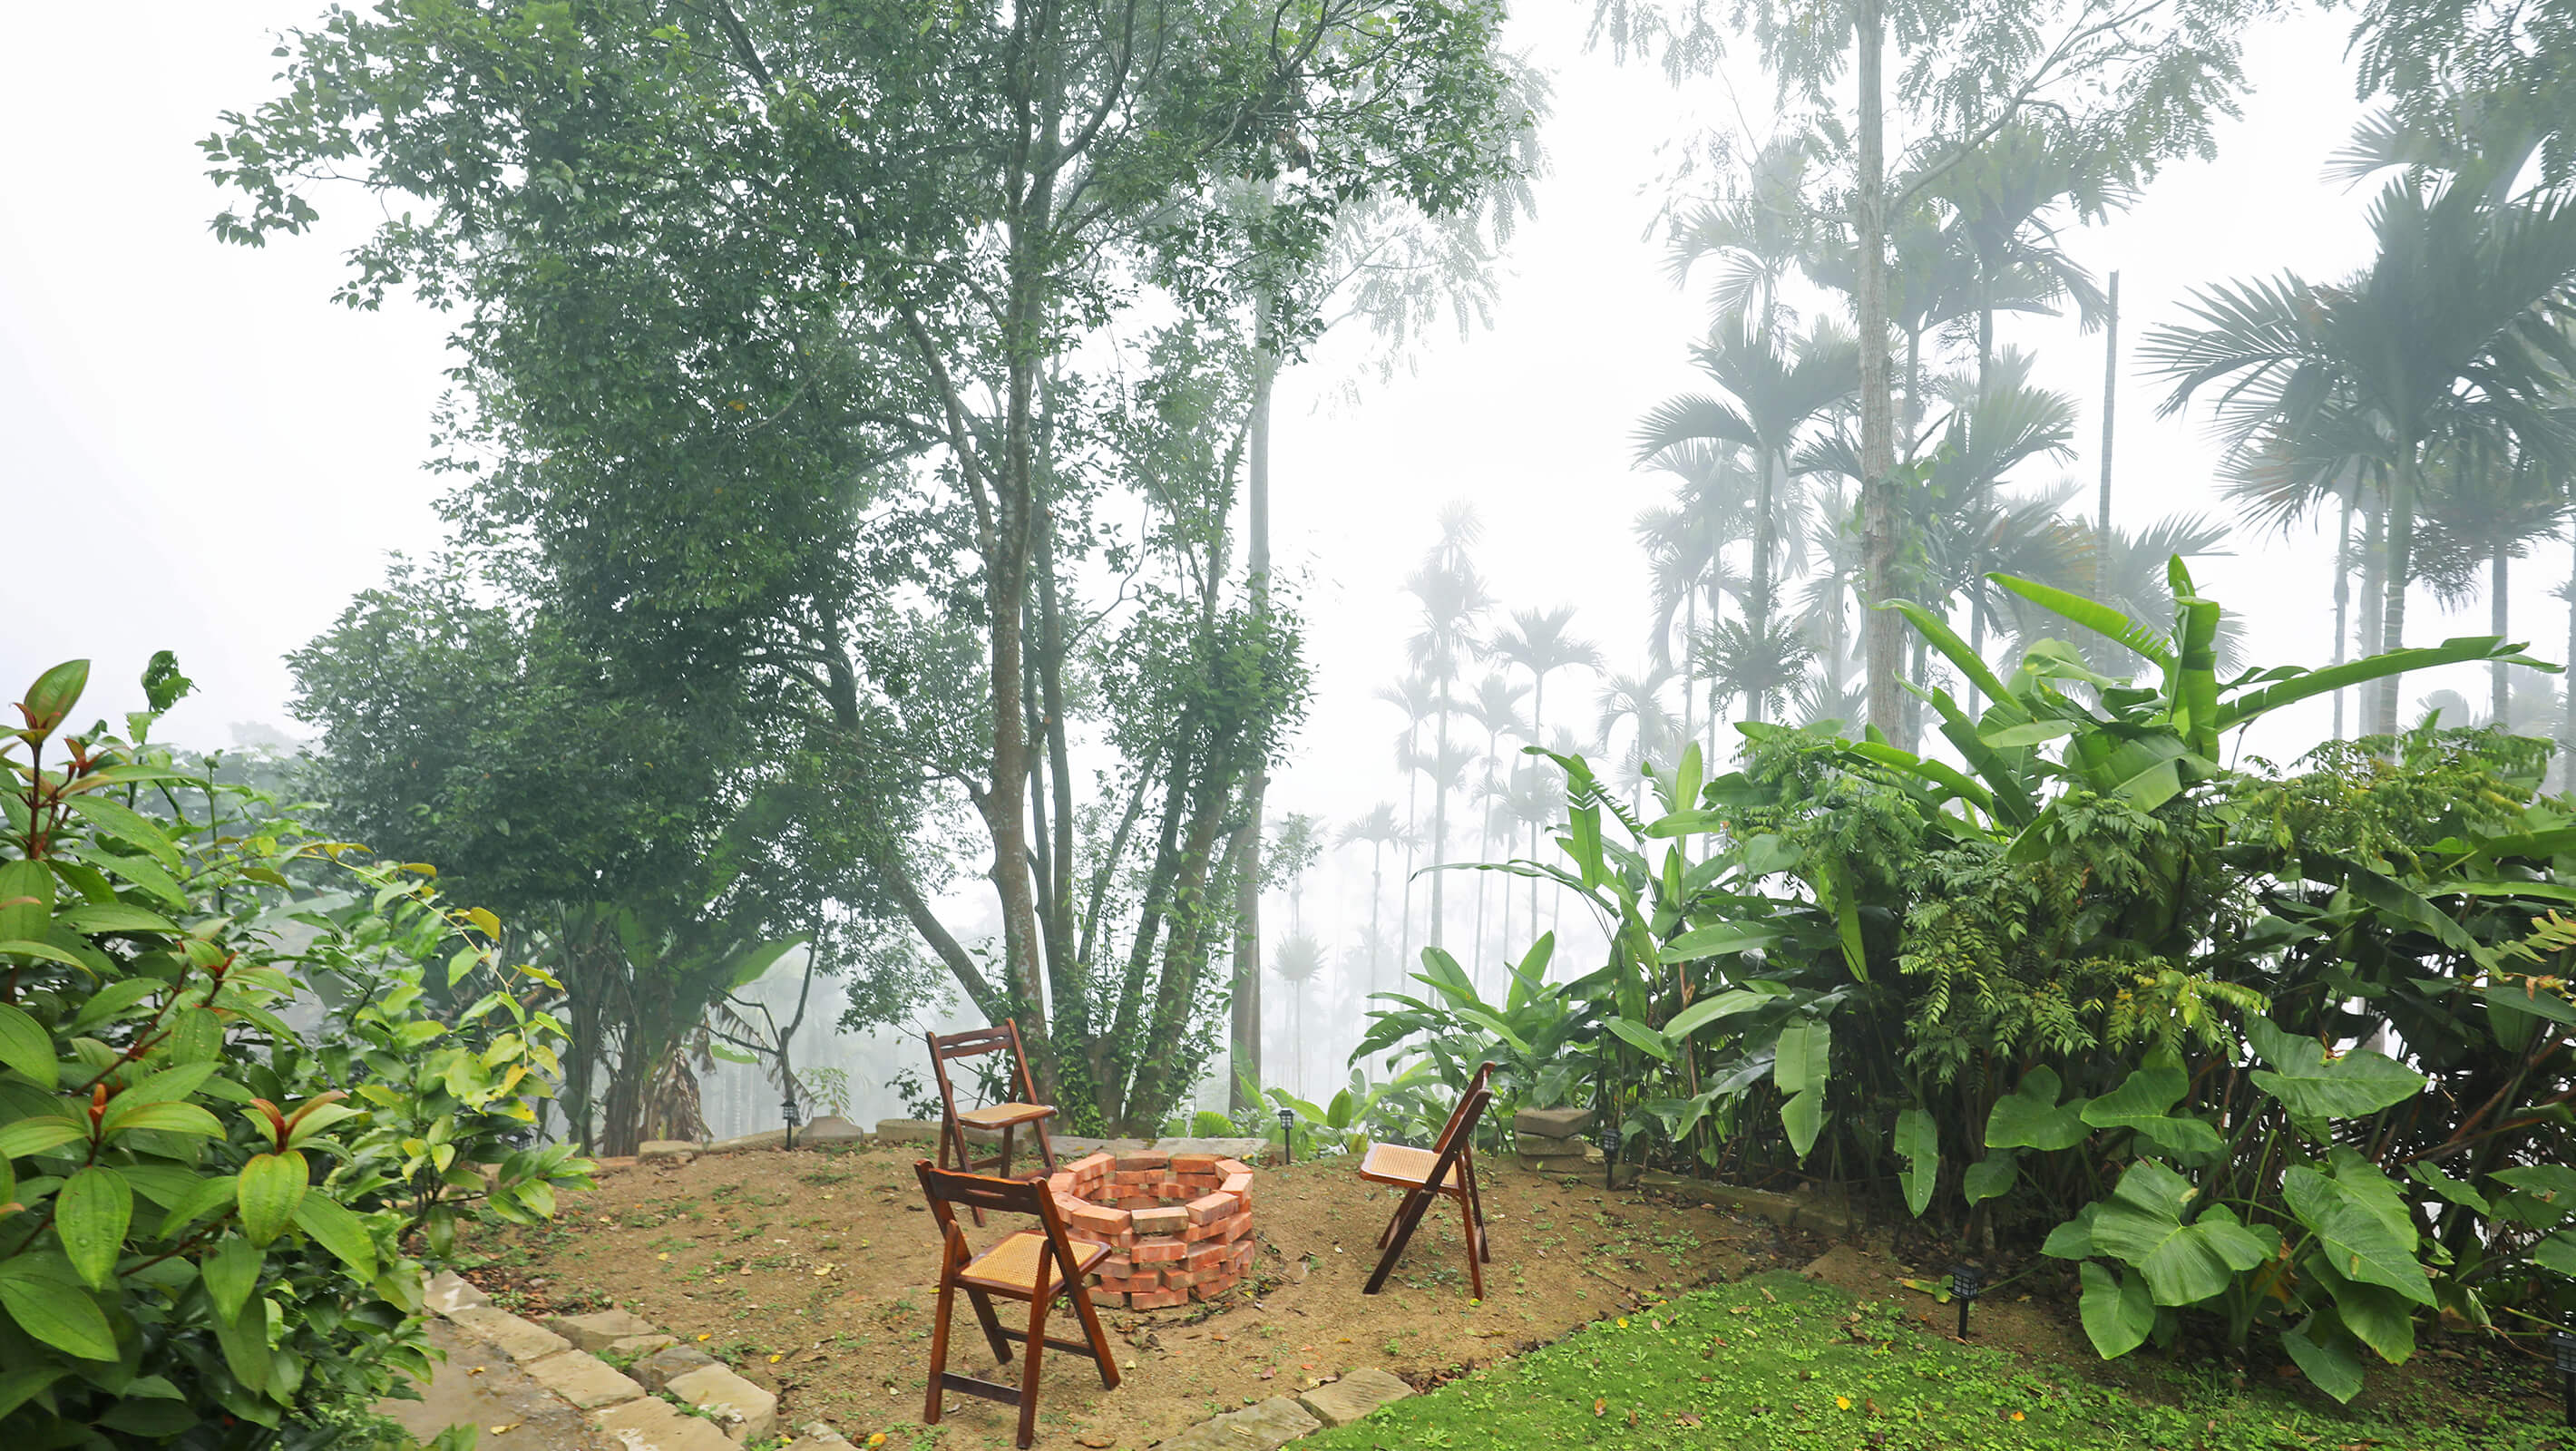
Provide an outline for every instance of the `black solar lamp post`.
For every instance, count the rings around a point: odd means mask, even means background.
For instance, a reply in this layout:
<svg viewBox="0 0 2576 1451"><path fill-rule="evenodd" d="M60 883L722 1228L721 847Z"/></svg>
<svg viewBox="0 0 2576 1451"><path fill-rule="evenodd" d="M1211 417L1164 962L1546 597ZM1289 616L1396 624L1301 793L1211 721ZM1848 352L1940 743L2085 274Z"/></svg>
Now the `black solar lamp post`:
<svg viewBox="0 0 2576 1451"><path fill-rule="evenodd" d="M796 1130L800 1121L800 1108L792 1089L783 1100L782 1109L785 1127L784 1148L791 1150L795 1147Z"/></svg>
<svg viewBox="0 0 2576 1451"><path fill-rule="evenodd" d="M1282 1131L1282 1164L1293 1163L1293 1127L1295 1119L1294 1109L1283 1106L1277 1110L1277 1117Z"/></svg>
<svg viewBox="0 0 2576 1451"><path fill-rule="evenodd" d="M1958 1335L1963 1340L1968 1334L1970 1306L1979 1294L1982 1284L1982 1275L1976 1267L1964 1263L1953 1266L1951 1272L1951 1289L1958 1306Z"/></svg>
<svg viewBox="0 0 2576 1451"><path fill-rule="evenodd" d="M2556 1369L2561 1381L2566 1421L2569 1426L2576 1427L2576 1334L2560 1331L2553 1335Z"/></svg>
<svg viewBox="0 0 2576 1451"><path fill-rule="evenodd" d="M1605 1121L1599 1135L1605 1159L1605 1189L1616 1190L1616 1168L1621 1148L1622 1136L1617 1125Z"/></svg>

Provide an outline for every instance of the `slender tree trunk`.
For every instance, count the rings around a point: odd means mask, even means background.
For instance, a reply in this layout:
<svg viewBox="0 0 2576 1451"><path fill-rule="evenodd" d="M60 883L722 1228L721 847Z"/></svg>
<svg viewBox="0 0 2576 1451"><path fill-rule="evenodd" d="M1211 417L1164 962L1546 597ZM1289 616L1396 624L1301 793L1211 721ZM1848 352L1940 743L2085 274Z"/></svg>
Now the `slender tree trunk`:
<svg viewBox="0 0 2576 1451"><path fill-rule="evenodd" d="M2113 449L2118 369L2119 271L2109 273L2106 321L2105 367L2102 408L2102 430L2095 572L2097 596L2107 588L2108 550L2112 525ZM2338 712L2342 696L2337 692Z"/></svg>
<svg viewBox="0 0 2576 1451"><path fill-rule="evenodd" d="M1755 678L1742 682L1747 720L1758 724L1765 719L1765 694L1771 682L1767 650L1772 611L1772 559L1776 538L1775 506L1778 491L1786 485L1786 449L1771 449L1759 460L1754 541L1747 632L1752 644ZM1681 803L1682 809L1689 809L1691 803Z"/></svg>
<svg viewBox="0 0 2576 1451"><path fill-rule="evenodd" d="M2361 574L2360 608L2357 635L2361 654L2377 654L2385 603L2387 510L2385 498L2374 500L2365 499L2361 506L2364 522L2360 564ZM2368 735L2375 730L2378 696L2375 686L2365 687L2357 703L2357 735Z"/></svg>
<svg viewBox="0 0 2576 1451"><path fill-rule="evenodd" d="M1263 820L1267 762L1256 763L1246 793L1246 818L1235 847L1241 869L1237 880L1236 937L1232 976L1229 1107L1237 1115L1257 1106L1245 1082L1259 1083L1262 1056L1260 1011L1262 948L1260 909ZM1263 298L1256 321L1253 391L1247 435L1247 485L1248 581L1253 611L1267 617L1272 563L1269 527L1269 453L1272 395L1277 363L1270 350L1267 297Z"/></svg>
<svg viewBox="0 0 2576 1451"><path fill-rule="evenodd" d="M2359 485L2357 478L2347 483L2341 505L2335 561L2334 599L2335 638L2331 664L2337 666L2346 663L2352 571L2355 562L2352 529ZM2333 739L2345 739L2345 692L2339 689L2333 693Z"/></svg>
<svg viewBox="0 0 2576 1451"><path fill-rule="evenodd" d="M1545 746L1547 740L1544 729L1544 689L1545 671L1534 671L1533 734L1538 744ZM1528 924L1533 939L1537 935L1538 879L1532 876L1529 887L1529 907ZM1530 837L1529 858L1534 861L1538 859L1538 823L1531 822L1529 832Z"/></svg>
<svg viewBox="0 0 2576 1451"><path fill-rule="evenodd" d="M2411 447L2403 455L2389 494L2387 530L2387 557L2381 625L2381 650L2390 652L2402 648L2411 567L2419 464ZM2379 735L2394 735L2398 728L2403 676L2392 675L2383 679L2373 730Z"/></svg>
<svg viewBox="0 0 2576 1451"><path fill-rule="evenodd" d="M1445 774L1449 761L1450 681L1445 675L1440 684L1435 742L1434 775L1435 804L1430 856L1429 920L1427 927L1428 946L1443 946L1444 929L1446 817L1450 786Z"/></svg>
<svg viewBox="0 0 2576 1451"><path fill-rule="evenodd" d="M1412 908L1421 838L1418 799L1422 773L1419 760L1418 735L1421 722L1417 719L1408 727L1408 747L1415 760L1408 774L1407 831L1399 951L1395 967L1399 977L1406 973L1413 959L1411 951Z"/></svg>
<svg viewBox="0 0 2576 1451"><path fill-rule="evenodd" d="M2509 636L2508 559L2507 546L2500 541L2494 546L2490 563L2491 576L2490 589L2491 633L2500 638ZM2499 661L2491 664L2491 724L2500 729L2511 729L2510 688L2507 665Z"/></svg>
<svg viewBox="0 0 2576 1451"><path fill-rule="evenodd" d="M1856 294L1860 362L1863 565L1868 716L1910 750L1915 735L1904 711L1902 619L1895 612L1876 608L1896 595L1897 517L1884 241L1886 196L1882 86L1884 35L1883 0L1858 0L1856 22L1858 104L1857 181L1853 198L1854 237L1858 247Z"/></svg>
<svg viewBox="0 0 2576 1451"><path fill-rule="evenodd" d="M2559 742L2560 790L2564 793L2576 788L2576 678L2562 676ZM2576 550L2571 550L2571 576L2563 592L2568 604L2567 653L2563 658L2576 669ZM2571 521L2571 542L2576 544L2576 521Z"/></svg>
<svg viewBox="0 0 2576 1451"><path fill-rule="evenodd" d="M1370 985L1373 993L1384 988L1381 966L1383 941L1382 936L1383 868L1384 844L1383 840L1373 843L1371 932L1370 937Z"/></svg>

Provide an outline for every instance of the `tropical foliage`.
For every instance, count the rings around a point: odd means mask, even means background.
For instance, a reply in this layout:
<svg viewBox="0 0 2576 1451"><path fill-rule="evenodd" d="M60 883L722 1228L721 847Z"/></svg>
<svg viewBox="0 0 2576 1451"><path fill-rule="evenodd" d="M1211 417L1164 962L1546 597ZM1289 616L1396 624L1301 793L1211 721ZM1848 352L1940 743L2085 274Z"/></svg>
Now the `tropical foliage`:
<svg viewBox="0 0 2576 1451"><path fill-rule="evenodd" d="M124 732L67 730L88 681L87 661L58 665L27 688L0 756L9 768L0 841L0 1436L13 1445L337 1444L366 1433L370 1405L427 1368L415 1247L442 1253L461 1219L528 1222L552 1214L558 1188L587 1185L587 1162L536 1140L537 1112L557 1077L564 1029L539 1003L560 987L539 969L505 966L497 918L440 899L426 866L366 864L359 848L314 837L262 791L221 784L148 734L157 716L190 688L165 652L142 678L149 708L127 716Z"/></svg>

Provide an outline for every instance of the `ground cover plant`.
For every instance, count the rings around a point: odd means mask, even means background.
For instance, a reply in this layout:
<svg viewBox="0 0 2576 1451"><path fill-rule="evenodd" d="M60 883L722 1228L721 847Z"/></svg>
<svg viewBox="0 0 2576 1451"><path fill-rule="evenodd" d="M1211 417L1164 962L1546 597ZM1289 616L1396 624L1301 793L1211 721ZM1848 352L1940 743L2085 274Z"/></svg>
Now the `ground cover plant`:
<svg viewBox="0 0 2576 1451"><path fill-rule="evenodd" d="M1816 1246L1769 1226L1495 1165L1479 1166L1496 1245L1484 1303L1470 1303L1455 1217L1428 1216L1384 1294L1360 1296L1395 1195L1357 1180L1350 1160L1335 1156L1287 1167L1263 1166L1256 1181L1255 1228L1263 1246L1248 1284L1206 1304L1144 1313L1104 1310L1125 1378L1116 1392L1054 1366L1041 1404L1040 1443L1141 1447L1222 1411L1352 1369L1375 1367L1426 1384L1554 1340L1588 1319L1649 1296L1756 1268L1806 1261ZM595 1191L567 1196L555 1222L470 1235L459 1263L501 1305L527 1316L616 1305L632 1310L780 1393L782 1425L825 1418L855 1442L884 1431L895 1448L930 1439L918 1422L934 1300L934 1234L911 1167L927 1146L893 1145L846 1151L714 1155L674 1168L640 1166L602 1175ZM1009 1446L1016 1423L1008 1407L953 1402L936 1440L946 1447ZM999 1219L968 1236L980 1248L1014 1227Z"/></svg>
<svg viewBox="0 0 2576 1451"><path fill-rule="evenodd" d="M2196 1365L2115 1381L2092 1368L1950 1337L1947 1310L1927 1318L1923 1296L1855 1295L1790 1272L1772 1272L1651 1302L1587 1325L1564 1340L1300 1442L1319 1451L1558 1447L1727 1447L1742 1451L1808 1451L1840 1447L2060 1451L2295 1451L2318 1447L2380 1447L2422 1451L2540 1451L2569 1444L2545 1396L2465 1392L2472 1378L2426 1380L2347 1409L2274 1385L2244 1385L2222 1368Z"/></svg>

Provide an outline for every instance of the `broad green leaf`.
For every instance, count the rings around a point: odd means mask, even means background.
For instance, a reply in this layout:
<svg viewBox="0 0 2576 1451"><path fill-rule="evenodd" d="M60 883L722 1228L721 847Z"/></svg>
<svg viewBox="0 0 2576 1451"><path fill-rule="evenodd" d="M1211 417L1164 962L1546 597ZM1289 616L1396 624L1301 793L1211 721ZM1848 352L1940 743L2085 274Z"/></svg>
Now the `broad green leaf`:
<svg viewBox="0 0 2576 1451"><path fill-rule="evenodd" d="M2331 1296L2335 1311L2344 1328L2389 1364L2403 1364L2416 1349L2413 1305L2403 1296L2388 1287L2348 1279L2321 1262L2323 1251L2311 1255L2307 1262L2318 1284Z"/></svg>
<svg viewBox="0 0 2576 1451"><path fill-rule="evenodd" d="M322 1193L307 1193L298 1204L293 1222L344 1263L360 1281L373 1280L376 1270L375 1245L360 1217Z"/></svg>
<svg viewBox="0 0 2576 1451"><path fill-rule="evenodd" d="M2145 1282L2125 1269L2116 1278L2096 1261L2086 1260L2081 1267L2080 1317L2088 1336L2100 1356L2107 1361L2128 1353L2144 1343L2155 1325L2155 1309Z"/></svg>
<svg viewBox="0 0 2576 1451"><path fill-rule="evenodd" d="M115 1020L134 1011L153 994L167 990L170 985L152 977L129 977L109 984L88 998L74 1016L68 1026L75 1031Z"/></svg>
<svg viewBox="0 0 2576 1451"><path fill-rule="evenodd" d="M0 1129L0 1159L17 1159L45 1152L88 1137L86 1124L53 1117L21 1119Z"/></svg>
<svg viewBox="0 0 2576 1451"><path fill-rule="evenodd" d="M279 1153L262 1153L251 1158L241 1170L236 1189L243 1227L254 1245L265 1247L290 1224L308 1188L308 1168L300 1151L290 1150Z"/></svg>
<svg viewBox="0 0 2576 1451"><path fill-rule="evenodd" d="M2096 1129L2130 1128L2170 1151L2180 1154L2212 1152L2223 1144L2215 1129L2198 1118L2170 1116L2169 1110L2181 1101L2188 1089L2188 1077L2179 1067L2142 1067L2132 1071L2118 1088L2085 1104L2080 1115L2083 1122Z"/></svg>
<svg viewBox="0 0 2576 1451"><path fill-rule="evenodd" d="M95 828L142 850L167 869L175 872L181 868L180 854L159 825L120 803L94 794L69 797L64 804Z"/></svg>
<svg viewBox="0 0 2576 1451"><path fill-rule="evenodd" d="M21 702L30 729L48 735L60 727L85 690L91 662L86 658L63 662L44 671L28 688Z"/></svg>
<svg viewBox="0 0 2576 1451"><path fill-rule="evenodd" d="M0 1305L25 1333L70 1355L86 1360L115 1360L118 1353L109 1322L66 1262L57 1257L22 1253L0 1263Z"/></svg>
<svg viewBox="0 0 2576 1451"><path fill-rule="evenodd" d="M2073 593L2006 574L1996 573L1986 576L2006 590L2114 640L2169 672L2177 662L2172 637L2153 627L2137 623L2112 607Z"/></svg>
<svg viewBox="0 0 2576 1451"><path fill-rule="evenodd" d="M710 1041L706 1046L710 1055L718 1060L743 1065L757 1065L760 1060L757 1055L737 1049L719 1042Z"/></svg>
<svg viewBox="0 0 2576 1451"><path fill-rule="evenodd" d="M0 939L40 940L46 932L54 900L54 876L43 861L21 858L0 862Z"/></svg>
<svg viewBox="0 0 2576 1451"><path fill-rule="evenodd" d="M2293 1115L2305 1118L2361 1118L2418 1095L2428 1080L2422 1075L2374 1051L2360 1048L2330 1062L2317 1039L2284 1033L2259 1014L2247 1014L2245 1024L2250 1042L2274 1070L2255 1069L2247 1076L2254 1085L2283 1104Z"/></svg>
<svg viewBox="0 0 2576 1451"><path fill-rule="evenodd" d="M763 943L748 951L733 965L728 978L729 987L737 991L756 982L790 952L806 944L807 939L801 936ZM496 920L487 935L497 935L498 924Z"/></svg>
<svg viewBox="0 0 2576 1451"><path fill-rule="evenodd" d="M4 1421L16 1409L53 1382L72 1373L71 1367L59 1365L29 1367L0 1371L0 1421Z"/></svg>
<svg viewBox="0 0 2576 1451"><path fill-rule="evenodd" d="M359 1116L362 1111L337 1102L312 1104L292 1121L287 1147L297 1148L337 1123Z"/></svg>
<svg viewBox="0 0 2576 1451"><path fill-rule="evenodd" d="M1919 1108L1909 1107L1898 1113L1895 1130L1895 1152L1906 1161L1907 1167L1899 1172L1899 1177L1910 1213L1919 1219L1928 1207L1936 1185L1940 1160L1938 1129L1931 1115Z"/></svg>
<svg viewBox="0 0 2576 1451"><path fill-rule="evenodd" d="M2309 1380L2340 1403L2349 1403L2363 1386L2363 1366L2342 1336L2320 1334L2320 1322L2331 1317L2320 1314L2282 1333L2282 1345Z"/></svg>
<svg viewBox="0 0 2576 1451"><path fill-rule="evenodd" d="M1622 1016L1614 1016L1606 1020L1605 1026L1622 1040L1659 1060L1669 1061L1672 1056L1672 1048L1663 1035L1650 1027Z"/></svg>
<svg viewBox="0 0 2576 1451"><path fill-rule="evenodd" d="M92 1287L106 1289L123 1245L132 1214L132 1192L123 1177L113 1168L92 1165L75 1172L57 1193L55 1204L57 1232L74 1271Z"/></svg>
<svg viewBox="0 0 2576 1451"><path fill-rule="evenodd" d="M1774 1081L1783 1094L1795 1095L1812 1087L1820 1091L1831 1073L1831 1028L1828 1020L1801 1018L1786 1024L1780 1030L1775 1054Z"/></svg>
<svg viewBox="0 0 2576 1451"><path fill-rule="evenodd" d="M1987 1158L1969 1166L1963 1178L1963 1192L1966 1202L1972 1206L1986 1200L2000 1197L2009 1191L2017 1179L2017 1154L2007 1150L1994 1153Z"/></svg>
<svg viewBox="0 0 2576 1451"><path fill-rule="evenodd" d="M1720 923L1686 932L1660 950L1658 960L1667 964L1690 961L1770 946L1786 934L1782 928L1749 924Z"/></svg>
<svg viewBox="0 0 2576 1451"><path fill-rule="evenodd" d="M2001 748L2029 747L2072 734L2080 727L2077 722L2059 719L2040 719L2002 726L1979 733L1980 739L1990 746Z"/></svg>
<svg viewBox="0 0 2576 1451"><path fill-rule="evenodd" d="M215 1325L218 1342L229 1368L237 1380L256 1390L265 1390L271 1379L271 1356L267 1332L266 1300L254 1298L249 1302L244 1312L234 1317L217 1319Z"/></svg>
<svg viewBox="0 0 2576 1451"><path fill-rule="evenodd" d="M2009 699L2010 692L1980 655L1937 614L1910 600L1890 599L1879 607L1897 611L1922 634L1926 642L1943 655L1990 700Z"/></svg>
<svg viewBox="0 0 2576 1451"><path fill-rule="evenodd" d="M2563 667L2523 656L2519 648L2495 636L2453 638L2438 646L2401 649L2320 670L2303 672L2234 698L2218 711L2214 725L2222 732L2299 700L2397 674L2412 673L2451 663L2498 660L2556 673Z"/></svg>
<svg viewBox="0 0 2576 1451"><path fill-rule="evenodd" d="M2482 1216L2490 1215L2493 1211L2487 1197L2468 1184L2453 1178L2432 1163L2420 1161L2408 1167L2408 1176L2451 1203L2467 1208Z"/></svg>
<svg viewBox="0 0 2576 1451"><path fill-rule="evenodd" d="M1740 989L1730 989L1690 1003L1663 1026L1665 1038L1678 1042L1711 1022L1758 1008L1773 1000L1767 995Z"/></svg>
<svg viewBox="0 0 2576 1451"><path fill-rule="evenodd" d="M2074 1218L2055 1227L2043 1243L2041 1251L2045 1256L2069 1260L2083 1260L2091 1257L2095 1252L2091 1235L2092 1227L2099 1214L2101 1205L2098 1201L2084 1206Z"/></svg>
<svg viewBox="0 0 2576 1451"><path fill-rule="evenodd" d="M2317 1235L2336 1272L2349 1279L2386 1286L2429 1308L2436 1303L2426 1272L2416 1258L2412 1233L2401 1236L2387 1221L2377 1206L2341 1174L2331 1177L2305 1164L2291 1167L2283 1178L2283 1197L2295 1216Z"/></svg>
<svg viewBox="0 0 2576 1451"><path fill-rule="evenodd" d="M159 914L123 903L89 904L68 909L57 916L57 924L85 934L141 933L177 936L182 931L177 925Z"/></svg>
<svg viewBox="0 0 2576 1451"><path fill-rule="evenodd" d="M120 1105L140 1106L145 1104L183 1100L196 1093L213 1074L217 1066L209 1061L176 1066L156 1073L126 1088L111 1101L109 1118L113 1119L113 1110Z"/></svg>
<svg viewBox="0 0 2576 1451"><path fill-rule="evenodd" d="M2565 1276L2576 1278L2576 1232L2563 1231L2536 1242L2531 1248L2530 1257L2534 1262Z"/></svg>
<svg viewBox="0 0 2576 1451"><path fill-rule="evenodd" d="M1802 1160L1810 1153L1821 1131L1823 1119L1823 1090L1820 1085L1802 1090L1787 1097L1781 1106L1780 1117L1797 1157Z"/></svg>
<svg viewBox="0 0 2576 1451"><path fill-rule="evenodd" d="M114 852L93 843L79 842L69 848L71 855L97 871L120 878L174 910L186 911L190 905L186 892L171 875L149 858Z"/></svg>
<svg viewBox="0 0 2576 1451"><path fill-rule="evenodd" d="M1998 1100L1991 1112L1986 1131L1986 1144L1995 1148L2024 1147L2054 1152L2070 1148L2084 1140L2088 1131L2083 1115L2090 1100L2079 1099L2060 1105L2061 1080L2054 1070L2042 1064L2027 1071L2013 1093Z"/></svg>
<svg viewBox="0 0 2576 1451"><path fill-rule="evenodd" d="M48 961L86 971L90 968L81 959L62 949L43 942L13 939L0 939L0 957L19 956Z"/></svg>
<svg viewBox="0 0 2576 1451"><path fill-rule="evenodd" d="M58 1062L51 1036L32 1016L12 1005L0 1003L0 1064L17 1071L48 1090L58 1084Z"/></svg>
<svg viewBox="0 0 2576 1451"><path fill-rule="evenodd" d="M2203 1223L2186 1223L2182 1216L2197 1192L2190 1183L2158 1161L2141 1159L2131 1164L2090 1229L2095 1252L2122 1260L2140 1271L2156 1304L2175 1306L2195 1304L2224 1292L2236 1272L2254 1267L2264 1259L2264 1246L2229 1215Z"/></svg>
<svg viewBox="0 0 2576 1451"><path fill-rule="evenodd" d="M181 1102L161 1102L134 1106L115 1118L113 1127L119 1131L145 1130L180 1133L219 1138L224 1135L223 1127L213 1114L198 1105Z"/></svg>
<svg viewBox="0 0 2576 1451"><path fill-rule="evenodd" d="M237 1318L256 1287L263 1261L262 1253L245 1238L228 1236L217 1251L201 1261L201 1274L219 1317L227 1320Z"/></svg>

